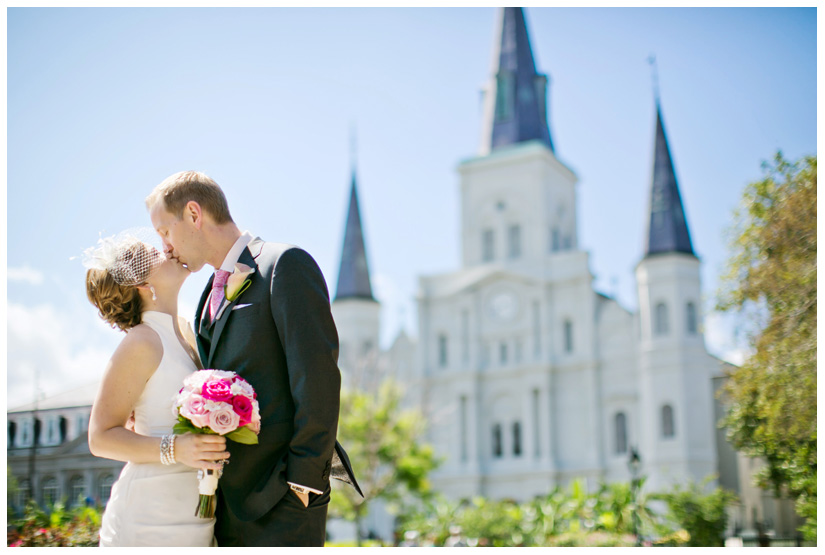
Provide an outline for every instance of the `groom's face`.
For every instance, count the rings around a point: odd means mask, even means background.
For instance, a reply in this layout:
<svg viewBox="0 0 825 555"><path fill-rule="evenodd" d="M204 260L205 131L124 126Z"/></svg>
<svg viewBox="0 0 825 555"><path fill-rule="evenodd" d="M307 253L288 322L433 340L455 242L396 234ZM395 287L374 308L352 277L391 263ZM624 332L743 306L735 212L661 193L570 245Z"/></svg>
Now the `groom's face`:
<svg viewBox="0 0 825 555"><path fill-rule="evenodd" d="M161 202L157 202L150 211L150 217L154 227L163 242L164 252L167 257L176 259L188 268L190 272L197 272L204 266L205 260L202 254L202 250L199 246L200 242L200 230L186 217L178 217L167 211Z"/></svg>

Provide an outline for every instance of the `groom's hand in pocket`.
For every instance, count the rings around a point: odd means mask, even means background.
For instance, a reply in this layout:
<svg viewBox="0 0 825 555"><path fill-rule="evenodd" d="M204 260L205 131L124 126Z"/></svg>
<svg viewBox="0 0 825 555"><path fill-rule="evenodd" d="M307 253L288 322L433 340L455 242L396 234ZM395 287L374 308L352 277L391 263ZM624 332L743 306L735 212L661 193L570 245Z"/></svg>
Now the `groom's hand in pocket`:
<svg viewBox="0 0 825 555"><path fill-rule="evenodd" d="M309 501L309 493L300 493L294 490L292 490L302 503L304 507L308 507Z"/></svg>

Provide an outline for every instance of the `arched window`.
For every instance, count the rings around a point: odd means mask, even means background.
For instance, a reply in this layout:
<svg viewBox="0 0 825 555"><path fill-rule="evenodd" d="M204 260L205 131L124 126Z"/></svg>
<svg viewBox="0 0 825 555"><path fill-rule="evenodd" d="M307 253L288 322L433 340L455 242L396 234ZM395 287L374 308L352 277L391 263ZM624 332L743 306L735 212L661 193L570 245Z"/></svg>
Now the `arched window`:
<svg viewBox="0 0 825 555"><path fill-rule="evenodd" d="M466 395L462 395L460 398L460 415L459 413L460 420L459 424L460 428L460 456L462 461L468 461L467 425L468 421L467 412L468 399Z"/></svg>
<svg viewBox="0 0 825 555"><path fill-rule="evenodd" d="M563 325L564 333L564 351L567 353L573 353L573 323L569 320L565 320Z"/></svg>
<svg viewBox="0 0 825 555"><path fill-rule="evenodd" d="M688 302L686 306L686 329L689 334L696 334L698 330L697 318L697 314L695 304L692 302Z"/></svg>
<svg viewBox="0 0 825 555"><path fill-rule="evenodd" d="M512 259L520 257L522 249L521 246L521 227L518 225L511 225L508 229L508 257Z"/></svg>
<svg viewBox="0 0 825 555"><path fill-rule="evenodd" d="M661 408L661 415L662 437L667 438L675 437L675 425L672 405L666 404Z"/></svg>
<svg viewBox="0 0 825 555"><path fill-rule="evenodd" d="M59 440L58 442L62 444L65 440L66 442L68 427L68 422L66 418L61 416L59 419Z"/></svg>
<svg viewBox="0 0 825 555"><path fill-rule="evenodd" d="M655 308L655 321L654 330L656 335L665 335L669 332L668 319L668 312L667 305L663 302L659 302Z"/></svg>
<svg viewBox="0 0 825 555"><path fill-rule="evenodd" d="M448 364L448 342L446 334L440 334L438 337L438 364L440 368L446 368Z"/></svg>
<svg viewBox="0 0 825 555"><path fill-rule="evenodd" d="M550 248L550 252L556 252L561 250L562 243L561 239L561 235L560 231L558 227L554 227L551 229Z"/></svg>
<svg viewBox="0 0 825 555"><path fill-rule="evenodd" d="M482 231L482 261L487 262L494 260L494 231L491 229L486 229Z"/></svg>
<svg viewBox="0 0 825 555"><path fill-rule="evenodd" d="M89 416L84 413L78 413L76 416L76 424L78 432L81 433L87 431L88 427Z"/></svg>
<svg viewBox="0 0 825 555"><path fill-rule="evenodd" d="M110 474L106 474L100 478L99 487L99 493L100 501L101 505L105 506L108 502L111 495L111 491L114 481L114 477Z"/></svg>
<svg viewBox="0 0 825 555"><path fill-rule="evenodd" d="M53 505L58 501L60 494L58 483L55 477L48 477L43 480L42 493L43 503L48 507Z"/></svg>
<svg viewBox="0 0 825 555"><path fill-rule="evenodd" d="M461 317L461 340L462 362L466 364L469 363L470 357L470 316L468 310L463 310Z"/></svg>
<svg viewBox="0 0 825 555"><path fill-rule="evenodd" d="M81 506L84 504L84 500L86 496L86 486L84 477L79 475L74 475L70 481L68 505L73 506Z"/></svg>
<svg viewBox="0 0 825 555"><path fill-rule="evenodd" d="M540 392L538 389L533 389L532 391L533 435L534 456L537 460L541 454L540 435L540 410L539 406Z"/></svg>
<svg viewBox="0 0 825 555"><path fill-rule="evenodd" d="M21 508L25 506L31 498L31 482L27 479L23 479L19 481L17 492L16 505Z"/></svg>
<svg viewBox="0 0 825 555"><path fill-rule="evenodd" d="M626 417L623 412L617 412L614 417L614 441L615 439L614 452L617 454L623 454L627 452L627 440Z"/></svg>
<svg viewBox="0 0 825 555"><path fill-rule="evenodd" d="M45 432L41 439L42 445L54 445L58 444L58 439L59 434L57 426L57 422L56 418L47 418L45 421Z"/></svg>
<svg viewBox="0 0 825 555"><path fill-rule="evenodd" d="M521 429L520 422L517 421L513 423L512 429L513 433L513 456L521 456L522 452Z"/></svg>
<svg viewBox="0 0 825 555"><path fill-rule="evenodd" d="M18 440L17 447L29 447L33 445L34 439L34 419L26 419L20 423L19 439Z"/></svg>
<svg viewBox="0 0 825 555"><path fill-rule="evenodd" d="M503 455L502 434L501 424L495 423L492 428L492 453L494 457L499 458Z"/></svg>

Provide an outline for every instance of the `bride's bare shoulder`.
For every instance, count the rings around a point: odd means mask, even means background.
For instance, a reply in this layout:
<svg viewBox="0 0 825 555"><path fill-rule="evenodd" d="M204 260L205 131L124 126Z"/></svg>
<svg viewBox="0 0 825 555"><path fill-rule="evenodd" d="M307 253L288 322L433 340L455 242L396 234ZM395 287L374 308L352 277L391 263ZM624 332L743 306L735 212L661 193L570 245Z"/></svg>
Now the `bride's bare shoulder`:
<svg viewBox="0 0 825 555"><path fill-rule="evenodd" d="M130 366L138 365L156 368L160 363L163 353L163 348L161 340L157 333L149 326L145 324L139 324L129 330L115 351L112 357L112 362L116 363L120 362L126 363Z"/></svg>

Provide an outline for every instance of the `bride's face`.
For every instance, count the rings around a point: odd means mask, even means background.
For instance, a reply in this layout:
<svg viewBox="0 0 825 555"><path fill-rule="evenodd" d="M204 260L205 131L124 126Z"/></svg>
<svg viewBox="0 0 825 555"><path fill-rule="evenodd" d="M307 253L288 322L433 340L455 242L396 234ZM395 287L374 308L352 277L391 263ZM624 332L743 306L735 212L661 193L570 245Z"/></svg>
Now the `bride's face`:
<svg viewBox="0 0 825 555"><path fill-rule="evenodd" d="M146 282L154 286L158 289L177 291L190 274L189 270L177 258L166 256L165 259L162 253L155 251L157 257L164 258L163 261L152 274Z"/></svg>

